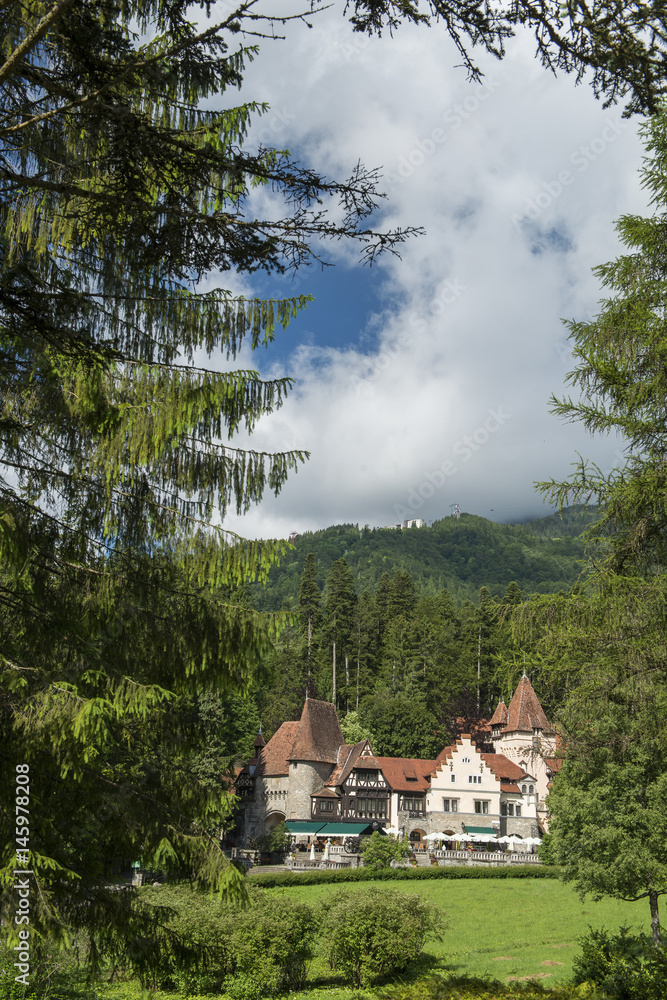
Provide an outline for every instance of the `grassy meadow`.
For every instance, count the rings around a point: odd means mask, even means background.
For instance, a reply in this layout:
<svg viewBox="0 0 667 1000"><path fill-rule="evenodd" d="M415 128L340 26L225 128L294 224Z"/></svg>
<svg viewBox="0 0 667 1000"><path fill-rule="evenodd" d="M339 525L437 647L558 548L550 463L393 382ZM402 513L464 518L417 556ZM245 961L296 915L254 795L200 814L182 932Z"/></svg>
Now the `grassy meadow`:
<svg viewBox="0 0 667 1000"><path fill-rule="evenodd" d="M553 879L464 879L336 885L321 885L255 890L260 907L263 894L302 900L312 905L332 892L365 892L369 885L382 885L423 896L447 914L448 926L441 941L428 941L420 959L396 981L359 991L345 985L341 975L330 970L321 956L314 957L308 976L308 989L288 994L292 1000L455 1000L500 1000L514 993L523 1000L538 1000L554 991L552 1000L570 1000L583 994L568 987L573 960L579 951L579 938L591 928L604 927L615 933L623 924L637 930L649 930L649 912L647 903L624 903L614 900L582 901L572 889ZM71 991L48 993L55 1000L136 1000L150 996L151 1000L181 1000L181 995L174 992L143 993L136 982L126 981L78 988L70 982ZM162 902L169 904L169 887L165 888ZM234 997L230 1000L252 1000L245 997Z"/></svg>
<svg viewBox="0 0 667 1000"><path fill-rule="evenodd" d="M649 931L649 908L646 902L629 903L608 899L595 902L588 898L582 902L572 888L552 879L479 880L391 882L392 888L421 894L447 913L450 922L441 942L428 941L424 950L427 966L447 971L459 976L491 976L502 981L515 981L527 976L538 977L547 985L556 985L571 977L573 959L579 951L578 939L591 928L605 927L614 932L623 925ZM314 886L274 890L312 903L322 895L339 887ZM334 977L316 960L310 974L316 978ZM364 891L364 883L347 887L351 892Z"/></svg>

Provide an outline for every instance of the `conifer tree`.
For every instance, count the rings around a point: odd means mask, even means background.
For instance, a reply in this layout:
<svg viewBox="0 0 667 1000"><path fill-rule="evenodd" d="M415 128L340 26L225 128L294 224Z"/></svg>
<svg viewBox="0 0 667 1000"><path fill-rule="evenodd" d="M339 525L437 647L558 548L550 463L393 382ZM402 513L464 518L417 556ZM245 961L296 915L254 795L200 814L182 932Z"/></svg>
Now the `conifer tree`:
<svg viewBox="0 0 667 1000"><path fill-rule="evenodd" d="M311 694L310 689L312 669L313 633L319 626L321 615L321 592L316 582L317 568L317 560L314 554L310 553L306 557L301 577L298 599L299 611L307 632L307 645L306 649L307 667L307 679L308 693Z"/></svg>
<svg viewBox="0 0 667 1000"><path fill-rule="evenodd" d="M331 654L332 700L336 705L338 693L343 686L345 695L349 700L350 674L350 656L354 653L353 636L354 622L357 600L354 578L348 564L343 557L333 563L327 577L325 589L325 630L330 642ZM343 685L339 676L339 668L341 664L344 666Z"/></svg>
<svg viewBox="0 0 667 1000"><path fill-rule="evenodd" d="M505 44L521 26L533 31L537 46L537 54L543 66L554 72L575 73L578 82L589 78L597 97L602 98L607 106L629 93L628 112L655 113L662 103L667 85L667 46L664 28L664 9L662 4L649 4L636 0L597 0L591 3L536 4L530 0L516 0L497 4L460 3L453 0L428 0L424 5L412 0L354 0L352 22L358 31L381 34L384 29L393 32L404 22L426 25L442 21L455 44L470 77L478 81L481 75L472 55L472 48L480 47L501 59L506 55Z"/></svg>
<svg viewBox="0 0 667 1000"><path fill-rule="evenodd" d="M667 114L663 112L641 127L648 153L640 176L656 212L651 219L624 215L615 227L628 253L593 270L611 295L601 303L600 314L588 321L568 323L576 366L567 378L579 393L578 398L552 399L553 411L570 422L581 422L590 432L619 434L626 443L624 460L608 474L581 458L573 475L566 482L551 481L538 484L548 499L562 507L573 502L595 503L601 506L601 517L587 534L611 542L610 566L615 573L661 573L667 556L667 511L664 500L667 484L667 263L664 234L667 223Z"/></svg>
<svg viewBox="0 0 667 1000"><path fill-rule="evenodd" d="M231 804L224 787L197 780L191 767L200 736L183 711L194 691L224 693L263 678L270 634L239 592L245 581L264 578L283 545L246 543L223 528L227 510L243 513L268 490L277 493L305 452L267 454L235 446L234 436L283 404L291 380L263 381L256 371L203 365L213 352L232 362L242 348L266 345L306 302L305 296L266 302L235 297L223 286L199 292L196 282L210 272L286 271L321 255L317 239L357 240L367 261L406 235L372 233L364 222L376 205L375 174L357 166L347 182L329 181L276 150L246 146L249 123L266 108L254 102L234 107L229 93L241 84L244 62L257 53L244 39L271 32L271 21L247 2L221 13L219 22L192 23L192 14L211 15L209 3L174 0L37 0L29 5L3 4L0 133L0 641L3 812L13 815L14 767L30 768L31 816L28 863L34 878L30 930L55 936L67 927L86 928L93 963L102 953L119 954L141 933L158 935L136 962L160 963L160 931L131 896L111 889L113 864L139 860L148 869L194 871L204 884L239 888L211 832L226 819ZM274 217L256 218L249 207L249 192L259 185L283 199ZM2 843L2 873L7 883L17 862L13 832ZM322 205L331 198L337 215L330 221ZM10 890L3 914L13 928Z"/></svg>
<svg viewBox="0 0 667 1000"><path fill-rule="evenodd" d="M571 479L540 484L543 491L558 503L593 500L600 505L600 518L588 532L592 539L607 543L607 559L595 566L587 581L589 593L573 592L518 611L518 624L532 631L538 623L547 655L561 654L545 664L556 681L570 690L558 718L562 733L564 764L549 800L553 821L552 854L564 864L563 876L583 891L629 899L649 899L654 944L660 945L659 896L667 893L667 856L665 850L664 798L666 786L664 719L667 689L664 612L667 587L665 564L667 461L667 261L664 236L667 223L667 116L663 111L643 126L648 152L641 175L657 213L652 218L622 217L616 228L629 253L594 270L612 294L602 302L599 314L589 321L569 323L576 366L567 379L579 392L578 398L552 399L555 412L596 432L617 431L626 441L620 467L607 474L581 458Z"/></svg>

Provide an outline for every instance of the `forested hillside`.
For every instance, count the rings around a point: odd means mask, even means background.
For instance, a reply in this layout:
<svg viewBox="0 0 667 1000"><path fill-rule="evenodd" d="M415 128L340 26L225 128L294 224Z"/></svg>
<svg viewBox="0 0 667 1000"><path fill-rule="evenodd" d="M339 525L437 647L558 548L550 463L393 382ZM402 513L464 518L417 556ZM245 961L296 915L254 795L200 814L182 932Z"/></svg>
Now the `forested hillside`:
<svg viewBox="0 0 667 1000"><path fill-rule="evenodd" d="M541 519L520 524L499 524L477 516L463 513L460 518L448 517L421 528L403 530L362 527L348 523L298 535L293 548L271 572L268 585L254 588L252 603L261 610L278 610L296 602L300 578L307 555L312 552L318 560L316 582L323 587L331 565L343 556L353 573L358 590L375 589L385 571L406 570L420 591L434 595L445 586L454 600L475 599L480 587L486 586L492 595L500 597L510 582L515 581L524 593L551 593L570 588L580 575L585 555L581 533L597 517L596 509L578 506Z"/></svg>
<svg viewBox="0 0 667 1000"><path fill-rule="evenodd" d="M508 699L526 667L548 712L556 706L561 692L551 684L544 654L536 655L538 635L518 640L511 624L513 611L537 593L561 593L563 602L579 591L586 558L582 533L597 515L591 508L579 508L523 525L500 525L472 515L444 519L429 527L399 531L344 525L297 537L293 551L272 574L266 590L251 597L265 609L292 611L292 624L281 633L274 647L272 683L257 693L256 704L268 735L284 720L298 718L306 694L336 703L349 742L368 735L379 754L421 757L435 756L455 733L469 730L480 716L489 716L500 698Z"/></svg>

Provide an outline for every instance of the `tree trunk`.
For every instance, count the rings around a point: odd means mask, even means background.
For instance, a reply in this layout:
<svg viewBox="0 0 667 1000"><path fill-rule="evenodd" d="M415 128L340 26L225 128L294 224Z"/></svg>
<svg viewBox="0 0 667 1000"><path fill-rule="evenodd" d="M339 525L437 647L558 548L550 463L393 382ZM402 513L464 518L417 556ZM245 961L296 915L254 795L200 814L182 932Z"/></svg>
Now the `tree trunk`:
<svg viewBox="0 0 667 1000"><path fill-rule="evenodd" d="M308 627L307 650L307 694L310 695L311 681L311 652L312 630L312 618L310 614L308 616Z"/></svg>
<svg viewBox="0 0 667 1000"><path fill-rule="evenodd" d="M333 685L332 702L335 707L336 701L336 641L334 637L333 644Z"/></svg>
<svg viewBox="0 0 667 1000"><path fill-rule="evenodd" d="M654 890L649 890L649 900L651 912L651 926L654 946L659 947L661 942L659 917L658 898L658 893Z"/></svg>
<svg viewBox="0 0 667 1000"><path fill-rule="evenodd" d="M481 628L480 626L478 637L478 651L477 674L477 713L479 718L480 710L480 687L481 665Z"/></svg>
<svg viewBox="0 0 667 1000"><path fill-rule="evenodd" d="M360 665L359 658L357 658L357 664L356 687L356 708L358 711L359 703L359 685Z"/></svg>

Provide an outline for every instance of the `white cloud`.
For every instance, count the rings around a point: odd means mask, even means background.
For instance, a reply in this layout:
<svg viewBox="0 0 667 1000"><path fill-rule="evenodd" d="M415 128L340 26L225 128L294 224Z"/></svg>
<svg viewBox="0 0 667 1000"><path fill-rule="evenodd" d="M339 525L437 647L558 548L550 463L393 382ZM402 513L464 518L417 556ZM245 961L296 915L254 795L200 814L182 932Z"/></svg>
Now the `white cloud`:
<svg viewBox="0 0 667 1000"><path fill-rule="evenodd" d="M622 214L647 210L637 173L642 154L635 121L622 120L619 107L604 111L588 86L544 72L536 63L530 38L515 40L505 63L482 57L487 85L469 84L443 28L402 28L392 40L354 36L338 8L314 18L314 28L292 24L285 42L267 44L249 70L243 95L270 101L274 112L261 121L255 134L296 151L303 162L336 177L344 176L359 158L371 166L384 165L389 198L382 210L382 227L425 225L427 235L404 245L402 260L383 263L388 305L382 316L360 316L357 342L338 348L315 335L314 344L303 344L281 371L262 371L262 375L292 373L298 380L296 391L280 413L261 422L250 444L263 449L308 448L313 457L280 494L242 519L229 518L228 525L250 536L280 535L346 521L384 525L399 519L395 511L437 481L418 509L428 519L448 514L450 504L500 520L542 513L533 480L566 476L578 450L609 467L619 446L617 439L592 439L577 426L565 426L548 412L548 396L561 393L569 359L561 317L584 318L594 313L601 293L590 269L619 253L612 222ZM340 246L331 253L347 262L358 255ZM437 473L449 462L455 467L441 482ZM507 414L491 431L492 413Z"/></svg>

